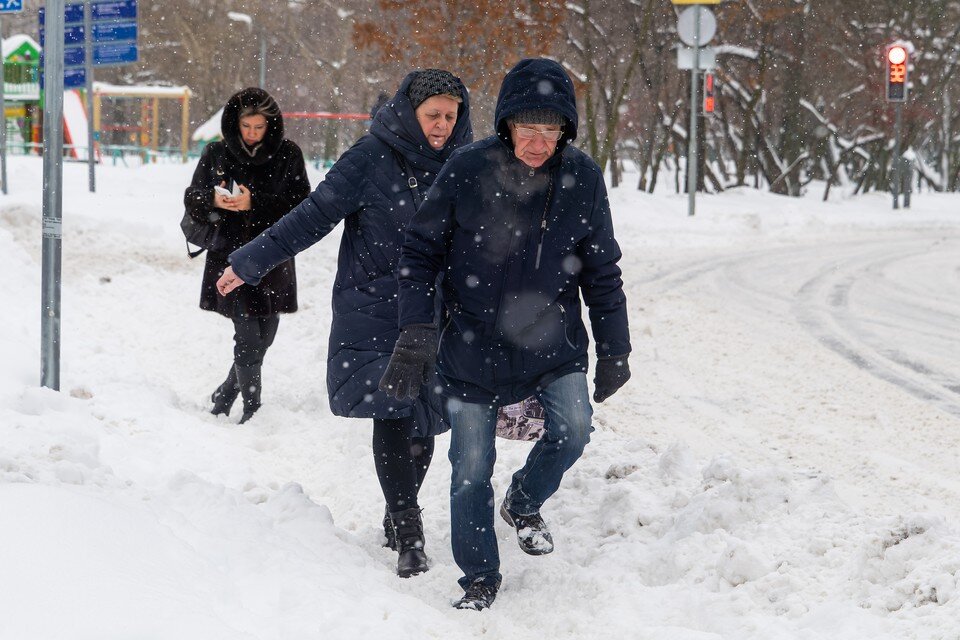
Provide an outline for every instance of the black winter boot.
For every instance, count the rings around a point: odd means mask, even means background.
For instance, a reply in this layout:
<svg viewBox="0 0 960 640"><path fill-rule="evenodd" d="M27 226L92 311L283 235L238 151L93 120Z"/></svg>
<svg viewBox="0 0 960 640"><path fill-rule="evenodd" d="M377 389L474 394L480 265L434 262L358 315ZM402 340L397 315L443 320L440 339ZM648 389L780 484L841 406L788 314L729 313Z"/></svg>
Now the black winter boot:
<svg viewBox="0 0 960 640"><path fill-rule="evenodd" d="M383 525L385 540L383 547L392 549L393 550L397 550L397 546L396 533L389 512L389 506L385 505L384 514L382 525Z"/></svg>
<svg viewBox="0 0 960 640"><path fill-rule="evenodd" d="M255 413L261 406L261 369L260 365L256 365L240 366L238 364L235 368L237 373L238 382L243 400L243 414L239 424L243 424L252 418Z"/></svg>
<svg viewBox="0 0 960 640"><path fill-rule="evenodd" d="M504 501L501 505L500 514L505 521L516 530L519 547L528 555L544 555L550 553L555 549L551 534L542 518L538 512L528 515L517 514L509 509Z"/></svg>
<svg viewBox="0 0 960 640"><path fill-rule="evenodd" d="M234 402L240 393L240 388L237 379L235 366L231 366L230 370L226 379L211 395L211 400L214 404L210 414L217 415L228 415Z"/></svg>
<svg viewBox="0 0 960 640"><path fill-rule="evenodd" d="M424 551L425 544L421 514L421 510L417 506L398 512L391 512L390 517L395 533L398 554L397 574L404 579L428 571L427 557Z"/></svg>
<svg viewBox="0 0 960 640"><path fill-rule="evenodd" d="M453 607L459 609L477 610L477 611L489 608L495 600L501 582L482 578L478 578L473 581L465 590L463 597L459 600L453 603Z"/></svg>

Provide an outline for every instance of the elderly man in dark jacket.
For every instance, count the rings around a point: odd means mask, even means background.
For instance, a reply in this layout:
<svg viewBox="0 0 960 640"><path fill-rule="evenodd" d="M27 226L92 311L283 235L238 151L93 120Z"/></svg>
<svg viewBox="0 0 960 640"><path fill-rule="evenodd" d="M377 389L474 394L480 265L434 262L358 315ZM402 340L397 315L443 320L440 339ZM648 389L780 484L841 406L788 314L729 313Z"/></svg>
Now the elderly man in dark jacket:
<svg viewBox="0 0 960 640"><path fill-rule="evenodd" d="M495 457L495 426L498 407L535 395L546 409L546 434L531 450L524 467L515 473L499 512L516 531L521 549L534 556L553 551L552 537L538 512L588 444L592 414L586 379L588 336L581 318L581 292L588 307L598 359L593 400L602 402L627 382L630 347L625 299L618 262L622 254L615 239L602 172L593 160L568 144L576 138L578 121L573 84L560 65L545 59L522 60L503 80L495 114L496 134L454 153L437 177L407 231L399 266L400 335L380 387L398 397L414 396L435 365L445 391L452 436L449 456L453 467L451 494L452 545L465 594L454 606L481 610L493 602L501 581L491 480ZM435 281L443 273L440 295L449 317L439 338L434 323Z"/></svg>

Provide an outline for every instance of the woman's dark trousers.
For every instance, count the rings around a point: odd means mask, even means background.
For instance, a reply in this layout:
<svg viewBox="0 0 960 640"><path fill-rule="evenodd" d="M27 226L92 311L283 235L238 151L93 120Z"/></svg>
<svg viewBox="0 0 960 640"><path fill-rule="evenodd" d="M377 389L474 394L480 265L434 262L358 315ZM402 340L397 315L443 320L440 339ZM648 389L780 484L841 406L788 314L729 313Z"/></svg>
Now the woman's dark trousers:
<svg viewBox="0 0 960 640"><path fill-rule="evenodd" d="M412 508L418 508L417 496L431 461L433 453L434 437L413 437L414 426L412 417L400 419L374 419L373 440L373 451L377 474L389 512L397 512Z"/></svg>
<svg viewBox="0 0 960 640"><path fill-rule="evenodd" d="M425 543L421 513L417 500L417 495L432 458L434 446L434 437L413 437L415 422L411 418L397 419L374 419L373 448L376 470L386 502L383 526L387 546L398 551L397 573L400 577L407 578L428 571L428 560L424 550Z"/></svg>
<svg viewBox="0 0 960 640"><path fill-rule="evenodd" d="M235 328L234 343L234 361L226 379L214 395L215 406L214 413L225 413L229 411L229 407L238 392L242 395L244 406L244 415L241 422L251 417L261 406L262 366L265 354L274 341L279 323L279 316L273 315L265 317L244 317L232 319Z"/></svg>

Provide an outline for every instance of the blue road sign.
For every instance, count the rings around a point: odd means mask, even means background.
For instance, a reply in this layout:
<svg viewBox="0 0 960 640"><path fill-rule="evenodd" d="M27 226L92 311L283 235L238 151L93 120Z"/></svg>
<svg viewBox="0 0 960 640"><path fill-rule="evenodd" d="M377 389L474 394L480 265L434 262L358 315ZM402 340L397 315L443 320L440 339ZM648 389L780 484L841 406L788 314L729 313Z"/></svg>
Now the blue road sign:
<svg viewBox="0 0 960 640"><path fill-rule="evenodd" d="M23 10L23 0L0 0L0 13L9 13L18 12Z"/></svg>
<svg viewBox="0 0 960 640"><path fill-rule="evenodd" d="M66 47L64 51L64 65L68 67L75 66L82 66L85 62L85 49L82 45L78 47Z"/></svg>
<svg viewBox="0 0 960 640"><path fill-rule="evenodd" d="M64 29L64 43L66 46L75 45L82 45L85 41L83 25L76 25L74 26L66 26ZM45 44L45 29L40 29L40 43L42 49Z"/></svg>
<svg viewBox="0 0 960 640"><path fill-rule="evenodd" d="M83 88L86 84L86 78L85 67L75 67L65 68L64 73L64 89ZM44 74L40 73L40 89L44 90Z"/></svg>
<svg viewBox="0 0 960 640"><path fill-rule="evenodd" d="M65 7L65 24L79 23L83 23L84 19L83 12L83 4L67 4ZM45 21L45 7L40 7L39 12L39 22L41 26L41 31Z"/></svg>
<svg viewBox="0 0 960 640"><path fill-rule="evenodd" d="M83 88L86 84L86 75L84 67L72 67L74 68L65 69L64 78L64 89L75 88Z"/></svg>
<svg viewBox="0 0 960 640"><path fill-rule="evenodd" d="M93 60L94 64L99 66L108 65L115 65L136 62L138 58L138 48L136 43L128 44L114 44L96 45L94 48Z"/></svg>
<svg viewBox="0 0 960 640"><path fill-rule="evenodd" d="M64 45L77 44L82 44L85 39L84 27L80 25L65 27L64 32Z"/></svg>
<svg viewBox="0 0 960 640"><path fill-rule="evenodd" d="M138 43L137 0L95 0L91 4L92 44L92 64L96 66L120 65L137 62L139 52ZM65 4L64 55L65 77L65 88L84 86L86 78L83 66L86 62L85 48L87 44L84 24L84 4L80 3ZM39 14L41 48L45 43L45 7L40 7ZM7 4L22 4L22 0L0 0L0 8ZM43 58L41 54L41 69L43 64Z"/></svg>
<svg viewBox="0 0 960 640"><path fill-rule="evenodd" d="M93 30L94 42L99 43L125 41L135 41L137 38L137 23L132 22L128 23L104 24L93 24Z"/></svg>
<svg viewBox="0 0 960 640"><path fill-rule="evenodd" d="M92 21L97 22L137 20L137 0L103 0L99 2L94 2L92 6ZM65 4L65 24L84 23L84 5L80 3ZM45 7L39 7L39 21L42 26L45 20ZM19 3L22 10L22 0L0 0L0 11L2 11L3 3ZM20 9L10 9L15 11Z"/></svg>
<svg viewBox="0 0 960 640"><path fill-rule="evenodd" d="M94 3L92 17L94 21L121 20L127 20L136 19L137 15L137 4L136 0L108 0Z"/></svg>

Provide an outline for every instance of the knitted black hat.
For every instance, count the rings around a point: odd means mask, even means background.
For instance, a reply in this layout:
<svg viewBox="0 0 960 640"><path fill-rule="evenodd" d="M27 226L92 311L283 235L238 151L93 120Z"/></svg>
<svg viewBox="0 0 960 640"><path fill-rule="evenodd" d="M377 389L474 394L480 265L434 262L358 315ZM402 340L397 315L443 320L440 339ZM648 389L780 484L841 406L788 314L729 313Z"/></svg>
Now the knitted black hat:
<svg viewBox="0 0 960 640"><path fill-rule="evenodd" d="M559 112L552 109L525 109L514 114L509 118L513 123L548 125L557 125L562 126L566 124L564 118Z"/></svg>
<svg viewBox="0 0 960 640"><path fill-rule="evenodd" d="M437 69L420 70L411 83L407 92L414 110L427 99L436 95L450 95L462 103L463 97L460 80L448 71Z"/></svg>

